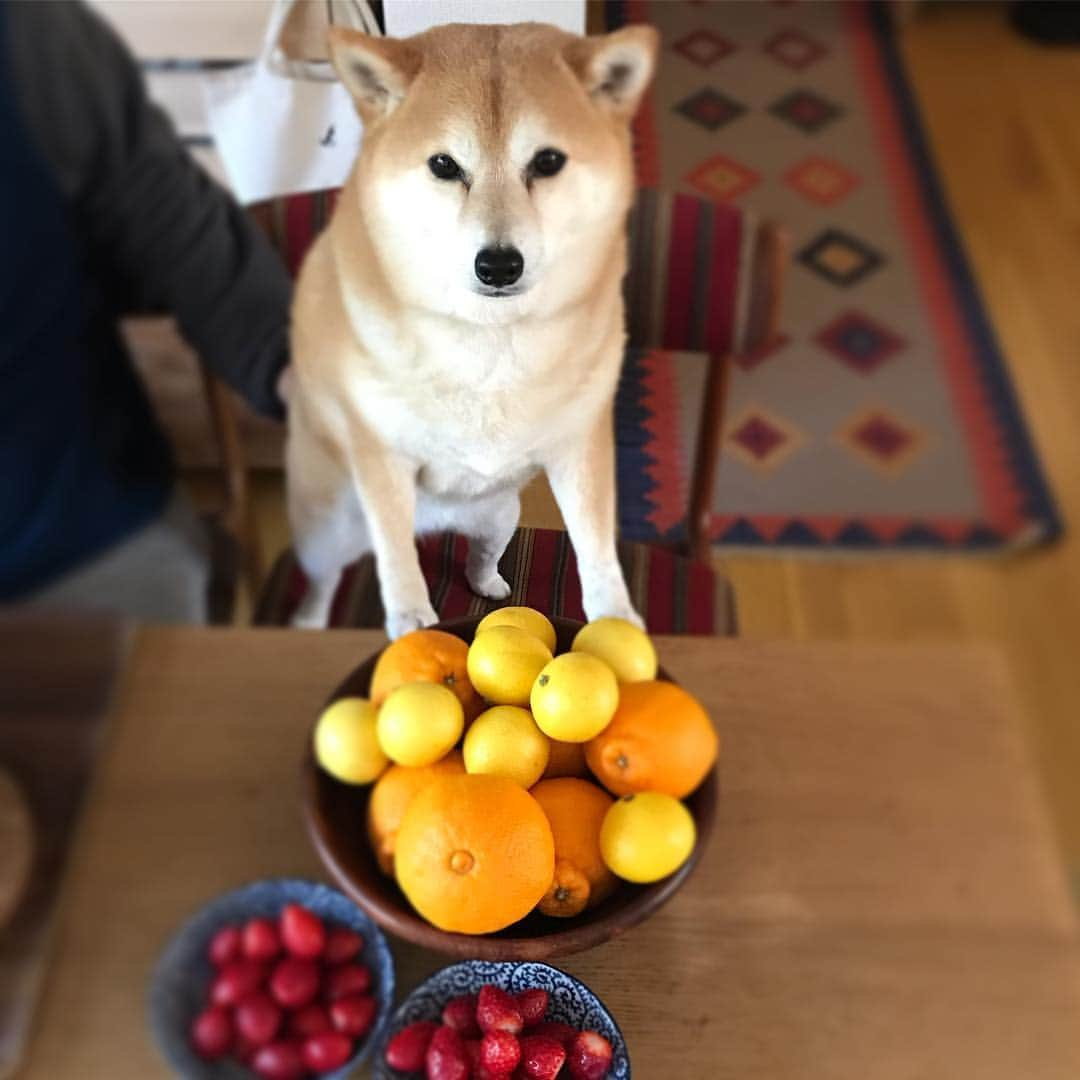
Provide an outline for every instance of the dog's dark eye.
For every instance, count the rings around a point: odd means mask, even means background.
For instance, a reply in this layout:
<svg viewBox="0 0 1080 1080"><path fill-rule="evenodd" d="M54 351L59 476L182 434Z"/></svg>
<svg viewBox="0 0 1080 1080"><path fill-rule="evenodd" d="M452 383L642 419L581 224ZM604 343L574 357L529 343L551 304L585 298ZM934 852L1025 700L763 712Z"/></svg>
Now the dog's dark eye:
<svg viewBox="0 0 1080 1080"><path fill-rule="evenodd" d="M556 175L565 165L567 158L563 152L550 148L539 150L530 163L529 170L533 176L548 177Z"/></svg>
<svg viewBox="0 0 1080 1080"><path fill-rule="evenodd" d="M446 154L436 154L428 159L428 165L432 173L437 179L450 181L460 179L463 175L462 169L454 159Z"/></svg>

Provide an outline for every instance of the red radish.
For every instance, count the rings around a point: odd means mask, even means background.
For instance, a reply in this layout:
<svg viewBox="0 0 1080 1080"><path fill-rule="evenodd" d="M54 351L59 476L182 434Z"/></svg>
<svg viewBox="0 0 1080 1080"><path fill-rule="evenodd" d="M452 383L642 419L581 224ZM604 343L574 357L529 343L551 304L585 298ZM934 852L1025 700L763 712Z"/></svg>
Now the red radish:
<svg viewBox="0 0 1080 1080"><path fill-rule="evenodd" d="M327 972L325 980L325 993L328 1001L333 1001L341 997L368 993L371 987L371 972L367 966L362 964L349 964L332 968Z"/></svg>
<svg viewBox="0 0 1080 1080"><path fill-rule="evenodd" d="M326 944L326 932L322 921L314 914L299 904L287 904L282 913L279 922L281 940L286 951L293 956L302 959L314 959L322 955Z"/></svg>
<svg viewBox="0 0 1080 1080"><path fill-rule="evenodd" d="M463 995L451 999L446 1004L442 1013L442 1023L457 1030L465 1038L480 1036L480 1028L477 1022L477 999L475 995Z"/></svg>
<svg viewBox="0 0 1080 1080"><path fill-rule="evenodd" d="M347 928L339 927L328 930L323 957L325 963L332 966L345 963L356 958L364 948L364 940L361 935Z"/></svg>
<svg viewBox="0 0 1080 1080"><path fill-rule="evenodd" d="M543 1035L554 1039L568 1049L578 1035L578 1031L570 1025L555 1021L545 1021L529 1029L528 1035Z"/></svg>
<svg viewBox="0 0 1080 1080"><path fill-rule="evenodd" d="M353 1043L349 1037L338 1032L328 1032L310 1037L303 1045L303 1060L308 1069L317 1073L333 1071L346 1064L353 1052Z"/></svg>
<svg viewBox="0 0 1080 1080"><path fill-rule="evenodd" d="M232 1050L232 1057L244 1065L249 1065L260 1047L252 1043L242 1036L238 1034L234 1042Z"/></svg>
<svg viewBox="0 0 1080 1080"><path fill-rule="evenodd" d="M242 954L249 959L259 961L268 961L273 959L281 952L281 942L274 922L266 918L253 918L246 923L242 932Z"/></svg>
<svg viewBox="0 0 1080 1080"><path fill-rule="evenodd" d="M261 987L266 977L266 967L255 961L242 959L230 962L221 969L211 985L210 1000L213 1005L232 1007Z"/></svg>
<svg viewBox="0 0 1080 1080"><path fill-rule="evenodd" d="M439 1025L429 1021L419 1021L405 1027L392 1038L386 1047L385 1056L386 1063L393 1069L404 1072L417 1072L424 1069L427 1050Z"/></svg>
<svg viewBox="0 0 1080 1080"><path fill-rule="evenodd" d="M425 1059L426 1073L428 1080L469 1080L469 1063L461 1037L454 1029L444 1026L436 1030L428 1047Z"/></svg>
<svg viewBox="0 0 1080 1080"><path fill-rule="evenodd" d="M209 1061L216 1060L227 1055L232 1047L234 1036L234 1028L230 1012L225 1008L218 1006L209 1008L197 1016L192 1023L190 1031L191 1043L197 1054L202 1058Z"/></svg>
<svg viewBox="0 0 1080 1080"><path fill-rule="evenodd" d="M329 1007L329 1013L334 1029L354 1039L361 1039L367 1034L374 1022L377 1010L376 999L367 995L348 995L332 1002Z"/></svg>
<svg viewBox="0 0 1080 1080"><path fill-rule="evenodd" d="M208 949L209 958L215 967L220 968L233 961L241 958L241 949L242 937L240 929L234 926L226 926L219 930L211 939Z"/></svg>
<svg viewBox="0 0 1080 1080"><path fill-rule="evenodd" d="M234 1018L236 1029L246 1041L256 1047L260 1047L273 1041L281 1026L282 1020L282 1010L265 992L259 991L244 999L236 1008Z"/></svg>
<svg viewBox="0 0 1080 1080"><path fill-rule="evenodd" d="M480 1063L487 1072L497 1076L511 1074L521 1060L521 1049L516 1038L505 1031L490 1031L483 1036L480 1047Z"/></svg>
<svg viewBox="0 0 1080 1080"><path fill-rule="evenodd" d="M320 986L320 975L318 967L314 962L290 957L279 962L272 972L269 985L272 996L283 1007L289 1009L298 1009L312 1002L318 993Z"/></svg>
<svg viewBox="0 0 1080 1080"><path fill-rule="evenodd" d="M303 1040L313 1036L333 1030L333 1026L329 1013L321 1004L312 1003L294 1012L289 1016L287 1025L289 1034Z"/></svg>
<svg viewBox="0 0 1080 1080"><path fill-rule="evenodd" d="M576 1080L604 1080L610 1070L612 1058L612 1047L604 1037L593 1031L586 1031L578 1034L568 1051L567 1064L569 1075Z"/></svg>
<svg viewBox="0 0 1080 1080"><path fill-rule="evenodd" d="M481 1030L485 1032L496 1030L505 1031L513 1035L520 1033L523 1027L522 1017L515 1001L509 994L494 986L484 986L479 990L477 1006L477 1021Z"/></svg>
<svg viewBox="0 0 1080 1080"><path fill-rule="evenodd" d="M300 1044L292 1041L279 1041L260 1048L256 1053L251 1062L252 1069L265 1080L301 1080L308 1073Z"/></svg>
<svg viewBox="0 0 1080 1080"><path fill-rule="evenodd" d="M541 989L535 988L523 992L517 995L515 999L526 1028L531 1028L543 1021L547 1011L549 1000L549 996L547 992Z"/></svg>
<svg viewBox="0 0 1080 1080"><path fill-rule="evenodd" d="M555 1039L544 1035L527 1035L521 1041L521 1063L524 1076L531 1080L552 1080L559 1075L567 1056L566 1051L562 1044Z"/></svg>

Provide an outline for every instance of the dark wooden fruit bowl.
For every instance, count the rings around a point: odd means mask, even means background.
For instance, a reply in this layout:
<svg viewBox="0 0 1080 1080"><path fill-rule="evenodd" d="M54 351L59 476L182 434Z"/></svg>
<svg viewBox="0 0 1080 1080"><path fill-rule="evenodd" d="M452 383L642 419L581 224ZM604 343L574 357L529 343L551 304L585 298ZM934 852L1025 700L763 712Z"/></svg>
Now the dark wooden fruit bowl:
<svg viewBox="0 0 1080 1080"><path fill-rule="evenodd" d="M360 787L340 783L316 766L309 736L303 767L303 799L308 830L323 862L341 889L387 931L418 945L450 956L500 961L513 960L542 961L591 948L619 936L655 913L681 888L695 868L712 833L718 801L718 781L715 769L686 801L697 825L697 844L690 858L674 875L647 887L623 883L604 903L573 918L559 920L536 913L495 934L478 936L443 932L417 915L393 880L380 871L367 839L366 818L370 786ZM377 653L358 666L334 691L327 704L346 696L367 696ZM558 636L557 653L568 651L581 623L557 618L552 620ZM470 642L481 617L469 617L437 626ZM661 669L660 678L674 681Z"/></svg>

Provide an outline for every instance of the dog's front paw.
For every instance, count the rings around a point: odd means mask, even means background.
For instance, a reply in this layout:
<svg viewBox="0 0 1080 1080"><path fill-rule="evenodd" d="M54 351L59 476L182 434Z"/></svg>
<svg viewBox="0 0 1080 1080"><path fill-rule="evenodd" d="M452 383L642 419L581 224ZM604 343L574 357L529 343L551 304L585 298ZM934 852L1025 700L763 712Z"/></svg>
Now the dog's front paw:
<svg viewBox="0 0 1080 1080"><path fill-rule="evenodd" d="M385 627L388 637L393 640L413 631L435 624L439 621L438 616L430 604L424 607L388 612Z"/></svg>
<svg viewBox="0 0 1080 1080"><path fill-rule="evenodd" d="M590 622L602 618L616 618L624 620L643 630L645 629L645 622L635 609L628 598L613 599L606 597L596 600L586 600L584 605L587 618Z"/></svg>
<svg viewBox="0 0 1080 1080"><path fill-rule="evenodd" d="M490 575L485 577L472 574L467 574L468 583L473 591L483 597L493 600L503 600L511 594L511 587L497 571Z"/></svg>

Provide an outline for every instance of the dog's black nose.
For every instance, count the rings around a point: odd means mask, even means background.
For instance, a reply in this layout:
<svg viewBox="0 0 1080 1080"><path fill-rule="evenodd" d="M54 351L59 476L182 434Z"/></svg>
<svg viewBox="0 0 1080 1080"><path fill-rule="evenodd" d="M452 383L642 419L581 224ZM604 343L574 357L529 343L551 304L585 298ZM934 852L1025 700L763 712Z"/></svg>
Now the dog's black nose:
<svg viewBox="0 0 1080 1080"><path fill-rule="evenodd" d="M524 257L515 247L489 247L479 251L475 261L475 275L485 285L501 289L518 281L524 271Z"/></svg>

